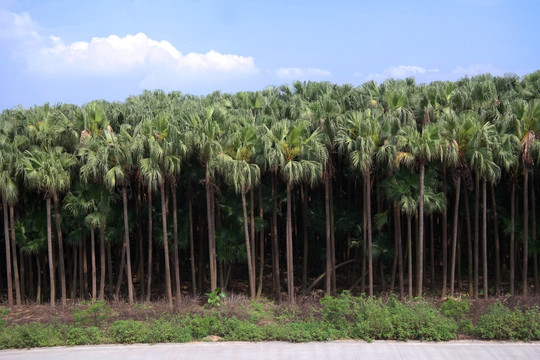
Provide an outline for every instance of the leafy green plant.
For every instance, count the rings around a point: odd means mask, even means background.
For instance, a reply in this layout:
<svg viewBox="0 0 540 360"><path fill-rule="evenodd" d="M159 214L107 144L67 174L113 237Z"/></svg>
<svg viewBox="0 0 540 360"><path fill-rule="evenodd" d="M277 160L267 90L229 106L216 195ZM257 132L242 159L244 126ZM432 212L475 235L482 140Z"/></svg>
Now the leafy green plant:
<svg viewBox="0 0 540 360"><path fill-rule="evenodd" d="M99 300L97 301L86 301L81 303L80 307L76 308L73 313L74 318L77 325L86 325L101 326L110 316L113 310L108 306L104 300Z"/></svg>
<svg viewBox="0 0 540 360"><path fill-rule="evenodd" d="M220 288L216 288L213 292L207 293L204 294L209 297L208 298L208 303L210 307L221 307L222 303L222 301L226 296L224 292L222 292Z"/></svg>
<svg viewBox="0 0 540 360"><path fill-rule="evenodd" d="M487 312L480 317L476 326L476 334L480 337L484 339L511 340L536 340L540 339L540 314L537 307L524 311L516 307L513 311L498 301L489 307Z"/></svg>
<svg viewBox="0 0 540 360"><path fill-rule="evenodd" d="M148 330L146 324L138 321L132 320L119 320L112 323L109 328L110 334L113 340L118 343L128 344L139 343L144 343L148 336Z"/></svg>

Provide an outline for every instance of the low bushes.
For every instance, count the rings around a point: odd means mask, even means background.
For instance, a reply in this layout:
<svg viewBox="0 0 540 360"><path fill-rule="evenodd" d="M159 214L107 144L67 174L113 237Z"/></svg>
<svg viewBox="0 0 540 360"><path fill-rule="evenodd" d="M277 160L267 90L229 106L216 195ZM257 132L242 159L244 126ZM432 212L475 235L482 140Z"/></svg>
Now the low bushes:
<svg viewBox="0 0 540 360"><path fill-rule="evenodd" d="M169 314L165 316L138 321L131 319L117 319L111 309L105 302L84 303L73 309L74 322L70 325L62 323L43 324L36 322L20 325L11 323L8 310L0 307L0 349L114 343L126 344L201 341L210 336L217 336L226 341L287 341L292 342L325 341L340 339L361 339L369 341L379 339L442 341L456 339L460 334L485 339L508 340L540 340L540 312L537 305L525 310L516 305L512 310L498 301L490 306L473 326L470 313L471 303L467 298L446 300L439 308L423 299L399 300L394 296L386 300L362 296L356 297L345 291L337 297L325 297L308 309L289 307L280 307L268 301L247 301L245 306L230 307L226 304L218 308L207 309L200 314Z"/></svg>

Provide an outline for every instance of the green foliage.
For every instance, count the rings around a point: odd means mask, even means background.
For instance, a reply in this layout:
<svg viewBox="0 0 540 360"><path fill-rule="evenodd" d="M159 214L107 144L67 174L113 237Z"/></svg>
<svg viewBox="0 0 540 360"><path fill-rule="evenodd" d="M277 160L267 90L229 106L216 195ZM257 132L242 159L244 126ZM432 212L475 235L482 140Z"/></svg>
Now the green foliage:
<svg viewBox="0 0 540 360"><path fill-rule="evenodd" d="M205 293L206 296L208 296L208 303L210 307L221 307L222 303L222 301L226 296L224 292L222 292L220 288L216 288L213 292L209 293Z"/></svg>
<svg viewBox="0 0 540 360"><path fill-rule="evenodd" d="M476 334L483 339L508 340L540 340L540 313L537 306L526 311L521 310L517 306L513 311L498 301L490 306L487 312L481 316L476 326Z"/></svg>
<svg viewBox="0 0 540 360"><path fill-rule="evenodd" d="M80 307L76 308L73 313L74 318L77 325L86 325L101 326L109 317L112 311L112 309L108 306L104 300L99 300L97 301L86 301L81 303Z"/></svg>
<svg viewBox="0 0 540 360"><path fill-rule="evenodd" d="M144 343L148 336L148 329L147 324L138 321L132 320L119 320L112 323L109 329L109 332L112 338L115 342L125 344Z"/></svg>
<svg viewBox="0 0 540 360"><path fill-rule="evenodd" d="M450 297L443 303L439 309L443 315L454 320L458 325L460 331L464 333L469 334L473 332L473 328L472 321L465 317L469 314L471 303L470 298L462 296L461 298L457 299Z"/></svg>
<svg viewBox="0 0 540 360"><path fill-rule="evenodd" d="M162 319L158 319L151 322L149 326L145 342L152 343L168 343L172 342L176 343L187 342L191 341L191 331L189 327L185 327L174 324L171 320Z"/></svg>

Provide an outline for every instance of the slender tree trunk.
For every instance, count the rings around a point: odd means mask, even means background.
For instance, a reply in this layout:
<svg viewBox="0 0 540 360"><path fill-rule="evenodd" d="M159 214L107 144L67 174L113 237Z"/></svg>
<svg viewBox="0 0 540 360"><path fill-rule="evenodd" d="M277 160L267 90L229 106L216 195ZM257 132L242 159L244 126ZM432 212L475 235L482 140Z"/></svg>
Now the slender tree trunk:
<svg viewBox="0 0 540 360"><path fill-rule="evenodd" d="M398 263L398 236L397 223L397 219L395 215L395 201L394 204L394 219L393 223L394 227L394 255L392 265L392 272L390 284L390 292L393 292L395 287L395 279L397 271Z"/></svg>
<svg viewBox="0 0 540 360"><path fill-rule="evenodd" d="M480 192L479 179L479 175L477 172L475 183L475 208L474 221L475 225L474 226L475 230L474 239L474 298L478 300L479 292L479 196Z"/></svg>
<svg viewBox="0 0 540 360"><path fill-rule="evenodd" d="M96 275L97 277L96 266L95 245L95 231L94 226L91 226L90 232L91 232L91 260L92 282L92 300L95 301L97 297L97 282Z"/></svg>
<svg viewBox="0 0 540 360"><path fill-rule="evenodd" d="M105 282L106 270L105 247L105 220L103 220L100 226L100 288L98 296L99 300L103 300L105 295Z"/></svg>
<svg viewBox="0 0 540 360"><path fill-rule="evenodd" d="M88 265L87 258L88 260L87 251L87 247L85 241L84 241L82 242L81 243L82 261L83 267L83 273L82 271L84 282L83 280L84 287L84 291L85 297L89 294L88 287Z"/></svg>
<svg viewBox="0 0 540 360"><path fill-rule="evenodd" d="M57 236L59 256L59 262L58 262L60 278L61 288L61 298L62 304L64 307L67 303L67 294L65 274L64 258L63 247L63 243L60 219L59 204L58 193L53 193L54 200L55 216L56 222Z"/></svg>
<svg viewBox="0 0 540 360"><path fill-rule="evenodd" d="M368 186L366 186L366 181L365 176L362 187L363 198L362 196L363 221L362 234L363 239L362 246L362 262L361 267L362 265L361 274L361 293L365 294L365 284L367 265L367 244L368 240L367 231L367 225L368 221L366 200L367 196Z"/></svg>
<svg viewBox="0 0 540 360"><path fill-rule="evenodd" d="M336 254L335 237L334 221L333 198L333 191L332 172L330 172L329 187L330 191L329 195L330 205L330 239L331 261L332 277L331 275L332 283L332 295L336 296L336 291L337 287L336 282L336 259L335 252Z"/></svg>
<svg viewBox="0 0 540 360"><path fill-rule="evenodd" d="M366 191L366 199L365 197L366 205L367 229L368 265L368 274L369 292L369 296L372 297L374 293L373 285L373 253L372 244L371 207L371 182L370 171L368 170L365 175Z"/></svg>
<svg viewBox="0 0 540 360"><path fill-rule="evenodd" d="M13 279L11 259L11 253L9 225L8 206L4 197L2 201L4 221L4 229L6 256L6 268L8 299L8 306L14 306L13 291Z"/></svg>
<svg viewBox="0 0 540 360"><path fill-rule="evenodd" d="M192 277L192 289L194 298L197 294L196 273L195 257L194 240L193 218L192 209L192 202L193 202L191 194L188 194L188 212L189 230L190 252L191 275Z"/></svg>
<svg viewBox="0 0 540 360"><path fill-rule="evenodd" d="M513 181L511 186L510 203L510 237L510 268L509 291L511 295L514 295L515 285L515 224L515 193L516 185Z"/></svg>
<svg viewBox="0 0 540 360"><path fill-rule="evenodd" d="M435 289L435 253L434 246L435 242L434 227L434 215L430 213L429 217L430 225L429 224L430 236L430 288L433 292ZM443 296L442 294L441 297Z"/></svg>
<svg viewBox="0 0 540 360"><path fill-rule="evenodd" d="M217 264L216 259L215 236L215 225L213 203L213 184L212 180L210 176L210 171L207 164L206 173L206 192L207 214L208 235L209 253L210 282L210 291L213 292L217 287Z"/></svg>
<svg viewBox="0 0 540 360"><path fill-rule="evenodd" d="M488 281L487 258L487 181L484 177L482 187L483 210L482 223L482 240L483 274L483 283L484 299L487 300L488 296Z"/></svg>
<svg viewBox="0 0 540 360"><path fill-rule="evenodd" d="M254 284L256 279L256 254L255 231L255 217L254 194L254 189L252 185L249 190L250 194L250 237L251 247L252 257L251 255L252 263L252 267L254 276Z"/></svg>
<svg viewBox="0 0 540 360"><path fill-rule="evenodd" d="M330 199L329 172L325 169L324 188L325 216L326 240L326 259L325 263L326 279L326 295L331 295L332 291L331 281L332 279L332 263L331 259L332 255L331 244L331 237L330 214Z"/></svg>
<svg viewBox="0 0 540 360"><path fill-rule="evenodd" d="M246 250L248 266L248 272L250 291L250 295L251 299L255 298L256 293L255 284L255 275L254 264L252 260L252 256L250 236L249 232L248 221L247 204L245 194L245 186L243 183L241 187L242 209L243 211L244 231L246 246Z"/></svg>
<svg viewBox="0 0 540 360"><path fill-rule="evenodd" d="M147 255L148 259L147 266L147 278L146 301L150 303L151 295L152 280L153 266L153 222L152 209L153 211L152 202L152 191L149 185L147 194L148 218L148 253Z"/></svg>
<svg viewBox="0 0 540 360"><path fill-rule="evenodd" d="M523 164L524 168L523 173L523 222L523 230L524 234L523 239L523 259L522 264L523 268L522 273L522 294L525 299L527 295L528 285L527 281L528 259L528 228L529 222L528 195L528 170L525 164Z"/></svg>
<svg viewBox="0 0 540 360"><path fill-rule="evenodd" d="M173 211L172 209L173 217L173 227L174 249L174 264L175 280L176 300L178 309L182 299L181 288L180 274L179 251L178 227L177 208L177 193L176 195L177 186L176 179L173 179L171 183L171 189L173 201Z"/></svg>
<svg viewBox="0 0 540 360"><path fill-rule="evenodd" d="M531 243L535 245L537 237L536 210L535 196L534 175L531 170L531 185L530 190L531 212L531 229L532 227L531 236ZM536 251L533 255L533 268L534 282L535 286L534 289L537 294L540 284L538 273L538 269L537 262L538 252Z"/></svg>
<svg viewBox="0 0 540 360"><path fill-rule="evenodd" d="M22 302L21 291L20 285L19 268L17 257L16 232L15 234L14 208L11 204L9 207L10 216L10 220L11 242L12 262L14 279L16 299L16 304L21 306Z"/></svg>
<svg viewBox="0 0 540 360"><path fill-rule="evenodd" d="M46 198L47 225L47 234L48 256L49 267L50 289L50 300L51 306L55 306L56 301L55 296L55 287L54 264L53 252L52 235L51 212L51 199L49 195L47 195Z"/></svg>
<svg viewBox="0 0 540 360"><path fill-rule="evenodd" d="M473 259L472 240L472 236L470 216L468 194L468 190L465 186L464 196L465 208L466 219L467 235L467 240L468 270L468 293L470 297L474 296L473 291L474 286L473 273Z"/></svg>
<svg viewBox="0 0 540 360"><path fill-rule="evenodd" d="M119 297L120 292L121 288L122 280L124 273L126 257L126 245L125 241L122 242L121 257L120 266L119 268L116 287L115 294L115 298L118 299ZM81 262L82 264L82 259Z"/></svg>
<svg viewBox="0 0 540 360"><path fill-rule="evenodd" d="M411 216L407 214L407 243L408 277L408 295L411 299L413 295L413 283L412 260L412 245Z"/></svg>
<svg viewBox="0 0 540 360"><path fill-rule="evenodd" d="M493 211L493 224L495 248L495 277L496 293L499 294L501 286L500 259L500 247L498 225L498 221L496 200L495 193L495 187L493 183L491 183L491 199Z"/></svg>
<svg viewBox="0 0 540 360"><path fill-rule="evenodd" d="M447 218L448 218L447 208L446 205L443 209L442 218L442 260L443 274L441 294L441 298L446 297L447 291L448 253L448 237L447 232L448 222ZM446 172L446 168L444 165L443 170L443 194L445 201L447 198L447 193Z"/></svg>
<svg viewBox="0 0 540 360"><path fill-rule="evenodd" d="M265 242L264 225L259 231L259 243L260 241L259 250L259 255L260 259L259 264L259 281L256 298L260 298L262 293L264 274L264 267L265 259L264 255L265 251ZM259 185L258 190L259 212L259 216L262 221L264 219L263 214L264 216L262 185Z"/></svg>
<svg viewBox="0 0 540 360"><path fill-rule="evenodd" d="M398 263L399 281L400 297L403 298L404 296L404 287L403 260L402 247L401 224L401 216L397 200L394 204L395 214L395 218L397 237L398 242L397 246L398 256Z"/></svg>
<svg viewBox="0 0 540 360"><path fill-rule="evenodd" d="M272 238L272 259L273 281L274 297L278 304L281 302L280 276L279 255L278 233L277 214L277 188L276 190L277 182L276 177L278 176L273 172L271 181L272 195L273 206L272 209L272 230L271 234Z"/></svg>
<svg viewBox="0 0 540 360"><path fill-rule="evenodd" d="M71 288L71 298L75 299L76 298L77 290L78 268L78 246L73 246L73 262L72 266L73 270L72 272L73 274Z"/></svg>
<svg viewBox="0 0 540 360"><path fill-rule="evenodd" d="M166 292L169 309L172 310L173 308L172 291L171 284L170 269L169 252L169 248L167 230L167 205L165 197L165 180L162 174L160 190L161 194L162 216L163 243L164 250L165 272Z"/></svg>
<svg viewBox="0 0 540 360"><path fill-rule="evenodd" d="M37 275L37 285L36 298L36 302L37 304L41 304L41 287L42 289L41 282L41 263L39 254L38 253L36 257Z"/></svg>
<svg viewBox="0 0 540 360"><path fill-rule="evenodd" d="M288 300L290 306L295 304L295 295L293 267L293 259L292 218L292 207L291 184L287 181L286 187L287 199L287 204L286 231L287 229L286 238L286 247L287 269Z"/></svg>
<svg viewBox="0 0 540 360"><path fill-rule="evenodd" d="M126 258L126 269L128 284L128 290L129 304L132 305L134 301L133 281L132 274L131 260L130 245L129 234L128 211L128 207L127 190L126 186L122 186L123 207L124 217L124 238Z"/></svg>
<svg viewBox="0 0 540 360"><path fill-rule="evenodd" d="M420 163L420 173L419 196L419 212L418 217L419 221L418 230L418 247L417 252L418 256L417 263L417 291L416 296L421 298L423 289L423 266L424 230L424 189L425 167L424 163Z"/></svg>
<svg viewBox="0 0 540 360"><path fill-rule="evenodd" d="M304 289L308 286L307 281L308 259L308 217L307 200L307 196L304 183L302 183L300 189L301 202L302 210L303 240L303 258L302 277L302 281Z"/></svg>
<svg viewBox="0 0 540 360"><path fill-rule="evenodd" d="M450 283L450 296L454 297L454 284L456 264L456 254L458 231L458 226L459 206L460 196L461 178L459 175L456 179L455 201L453 219L452 245L451 252L451 260Z"/></svg>

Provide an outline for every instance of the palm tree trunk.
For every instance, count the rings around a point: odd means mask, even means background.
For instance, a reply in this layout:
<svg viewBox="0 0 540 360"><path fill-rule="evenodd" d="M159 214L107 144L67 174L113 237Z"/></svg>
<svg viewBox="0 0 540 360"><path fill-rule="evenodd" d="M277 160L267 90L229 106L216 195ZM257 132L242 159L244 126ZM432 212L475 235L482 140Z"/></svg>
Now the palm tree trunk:
<svg viewBox="0 0 540 360"><path fill-rule="evenodd" d="M304 183L301 183L300 192L302 210L303 242L303 255L302 278L302 282L304 289L308 286L307 281L308 259L308 232L307 234L308 229L307 196Z"/></svg>
<svg viewBox="0 0 540 360"><path fill-rule="evenodd" d="M455 201L453 219L452 245L451 252L451 259L450 282L450 296L454 297L454 284L456 264L457 236L458 238L458 224L459 208L460 194L461 178L459 175L456 179Z"/></svg>
<svg viewBox="0 0 540 360"><path fill-rule="evenodd" d="M177 196L176 191L177 186L176 179L173 179L171 183L171 189L173 201L173 227L174 249L174 264L175 280L176 300L178 309L182 298L181 291L180 272L179 255L178 232L177 206Z"/></svg>
<svg viewBox="0 0 540 360"><path fill-rule="evenodd" d="M61 288L61 296L62 304L64 307L67 303L67 293L66 288L65 269L64 262L63 243L60 219L59 204L58 193L53 194L54 199L54 203L56 224L58 245L59 257L59 264L58 262L60 276Z"/></svg>
<svg viewBox="0 0 540 360"><path fill-rule="evenodd" d="M188 212L189 230L190 252L191 275L192 277L192 289L194 298L197 294L196 273L195 257L194 240L193 225L192 202L193 202L191 192L188 195Z"/></svg>
<svg viewBox="0 0 540 360"><path fill-rule="evenodd" d="M407 243L408 277L408 295L411 299L413 295L413 283L412 260L412 244L411 217L409 214L407 217Z"/></svg>
<svg viewBox="0 0 540 360"><path fill-rule="evenodd" d="M430 237L430 288L433 292L434 291L435 285L435 253L434 246L435 242L434 227L434 217L433 213L429 215L429 219L430 223L429 225ZM445 295L441 295L442 298ZM444 287L441 288L444 289ZM444 254L443 257L444 259Z"/></svg>
<svg viewBox="0 0 540 360"><path fill-rule="evenodd" d="M94 226L91 226L90 232L91 232L91 261L92 283L92 300L95 301L97 297L97 282L96 275L97 277L96 266L95 245L95 235Z"/></svg>
<svg viewBox="0 0 540 360"><path fill-rule="evenodd" d="M444 206L442 216L442 260L443 274L441 294L441 298L445 297L447 292L448 262L448 248L447 219L448 215L446 206ZM445 201L447 198L447 193L446 172L446 168L444 165L443 170L443 194Z"/></svg>
<svg viewBox="0 0 540 360"><path fill-rule="evenodd" d="M483 283L484 299L487 300L488 296L488 281L487 258L487 181L484 177L482 187L483 210L482 223L482 240L483 274Z"/></svg>
<svg viewBox="0 0 540 360"><path fill-rule="evenodd" d="M329 195L330 191L329 180L329 175L327 170L325 170L324 186L325 216L326 240L326 259L325 263L326 277L326 295L331 295L332 291L331 281L332 277L331 256L332 256L331 245L331 238L330 215L330 202Z"/></svg>
<svg viewBox="0 0 540 360"><path fill-rule="evenodd" d="M9 223L8 208L7 201L3 197L2 202L4 221L4 234L5 238L6 258L6 273L7 277L8 305L10 307L14 305L13 292L13 279L11 259L11 252L9 227Z"/></svg>
<svg viewBox="0 0 540 360"><path fill-rule="evenodd" d="M165 179L163 174L161 178L160 190L161 194L162 216L163 243L164 250L165 272L166 291L168 304L170 310L174 309L173 308L172 291L171 284L170 269L169 252L169 248L167 230L167 205L165 197Z"/></svg>
<svg viewBox="0 0 540 360"><path fill-rule="evenodd" d="M493 183L491 183L491 197L493 212L493 222L495 249L495 271L496 293L499 294L501 286L500 259L500 246L498 226L498 221L496 200L495 193L495 187Z"/></svg>
<svg viewBox="0 0 540 360"><path fill-rule="evenodd" d="M404 296L404 288L403 265L402 243L401 228L401 217L399 208L397 200L394 204L395 218L395 230L397 234L397 238L398 264L399 282L400 296L402 299Z"/></svg>
<svg viewBox="0 0 540 360"><path fill-rule="evenodd" d="M256 298L260 298L262 293L264 274L264 264L265 242L264 225L259 231L259 255L260 259L259 264L259 280L257 292ZM263 200L262 187L260 184L258 188L259 212L259 216L262 221L264 219L263 214L264 216Z"/></svg>
<svg viewBox="0 0 540 360"><path fill-rule="evenodd" d="M37 277L37 285L36 298L36 302L37 304L41 304L41 263L39 253L36 257Z"/></svg>
<svg viewBox="0 0 540 360"><path fill-rule="evenodd" d="M528 259L528 225L529 221L528 198L528 170L524 163L523 178L523 230L524 234L523 239L523 259L522 264L523 268L522 273L522 294L525 299L527 296L527 290L528 285L527 281Z"/></svg>
<svg viewBox="0 0 540 360"><path fill-rule="evenodd" d="M480 192L479 179L479 175L477 172L476 176L475 187L475 203L474 226L475 230L474 239L474 298L478 300L479 290L479 230L479 196Z"/></svg>
<svg viewBox="0 0 540 360"><path fill-rule="evenodd" d="M272 238L272 261L273 281L274 297L278 304L281 302L280 278L279 253L278 235L277 212L277 196L276 185L277 181L276 179L277 175L273 172L271 181L272 195L273 206L272 209L272 230L271 234Z"/></svg>
<svg viewBox="0 0 540 360"><path fill-rule="evenodd" d="M149 185L147 194L148 218L148 247L147 278L146 301L150 303L151 295L152 280L153 264L153 222L152 209L153 211L152 202L152 190Z"/></svg>
<svg viewBox="0 0 540 360"><path fill-rule="evenodd" d="M213 203L213 185L212 180L210 176L210 171L207 164L206 173L206 192L207 214L208 235L209 253L210 282L210 291L213 292L217 287L217 264L216 259L215 236L215 225Z"/></svg>
<svg viewBox="0 0 540 360"><path fill-rule="evenodd" d="M295 305L295 298L293 266L292 224L292 207L291 185L288 180L286 185L287 201L286 234L286 245L287 275L288 295L288 299L289 305Z"/></svg>
<svg viewBox="0 0 540 360"><path fill-rule="evenodd" d="M424 231L424 189L425 167L424 163L420 163L420 173L419 196L419 212L418 217L419 221L418 230L418 243L417 252L418 256L417 263L417 291L416 296L421 298L423 289L423 263Z"/></svg>
<svg viewBox="0 0 540 360"><path fill-rule="evenodd" d="M244 231L246 246L246 250L248 266L248 275L249 279L250 295L251 299L255 298L256 293L255 284L255 276L252 258L251 244L248 223L247 203L245 196L245 186L243 183L241 186L241 192L242 204L244 227Z"/></svg>
<svg viewBox="0 0 540 360"><path fill-rule="evenodd" d="M464 192L465 212L466 216L467 238L467 250L468 260L467 264L468 268L468 292L469 296L473 297L473 289L474 285L473 274L473 261L472 240L472 236L470 216L468 194L468 190L465 186Z"/></svg>
<svg viewBox="0 0 540 360"><path fill-rule="evenodd" d="M532 227L531 236L531 243L535 244L537 239L536 216L535 194L534 177L533 170L531 170L531 184L530 191L531 213L531 229ZM538 252L536 251L533 255L533 266L534 284L535 284L534 288L536 293L538 293L540 285L540 282L538 274L538 269L537 262Z"/></svg>
<svg viewBox="0 0 540 360"><path fill-rule="evenodd" d="M50 288L50 300L51 306L54 306L56 301L55 298L55 286L54 265L53 252L52 235L51 212L51 200L50 195L47 195L46 198L47 225L47 235L48 257L49 266Z"/></svg>
<svg viewBox="0 0 540 360"><path fill-rule="evenodd" d="M252 266L254 277L254 279L256 279L255 272L256 274L255 268L256 270L256 255L255 232L255 218L254 213L255 215L254 196L254 189L252 185L249 190L250 194L250 236L252 256L251 255L252 262Z"/></svg>
<svg viewBox="0 0 540 360"><path fill-rule="evenodd" d="M371 209L371 182L370 171L368 170L365 175L366 196L365 200L366 206L367 230L367 240L368 262L368 276L369 292L369 296L372 297L374 293L373 285L373 255L372 242Z"/></svg>
<svg viewBox="0 0 540 360"><path fill-rule="evenodd" d="M104 299L105 289L106 264L105 253L105 220L103 220L100 226L100 287L98 299L102 300Z"/></svg>
<svg viewBox="0 0 540 360"><path fill-rule="evenodd" d="M330 190L329 194L330 206L330 239L331 261L332 277L331 275L332 283L332 295L336 296L336 291L337 287L336 282L336 263L335 254L336 250L335 243L334 215L333 204L333 187L332 176L330 172L329 188Z"/></svg>
<svg viewBox="0 0 540 360"><path fill-rule="evenodd" d="M510 294L514 296L515 284L515 224L515 193L516 185L513 181L511 186L510 203L510 247L510 269L509 290Z"/></svg>
<svg viewBox="0 0 540 360"><path fill-rule="evenodd" d="M10 216L10 220L11 242L12 262L15 288L16 298L16 304L21 306L22 302L20 283L19 270L17 255L16 236L15 229L14 212L14 208L11 204L9 207Z"/></svg>
<svg viewBox="0 0 540 360"><path fill-rule="evenodd" d="M123 207L124 217L124 238L126 258L126 269L128 285L128 290L129 304L132 305L134 301L133 280L132 275L131 260L130 245L129 234L128 211L128 207L127 190L126 186L122 186Z"/></svg>
<svg viewBox="0 0 540 360"><path fill-rule="evenodd" d="M73 246L73 262L72 266L73 270L72 272L73 274L71 286L71 298L74 299L76 298L77 285L78 273L78 246Z"/></svg>

